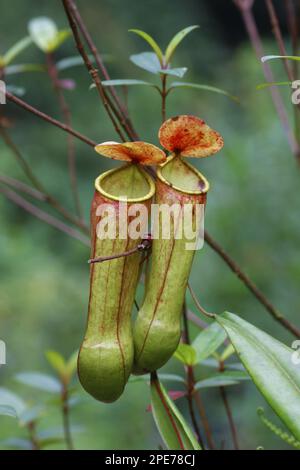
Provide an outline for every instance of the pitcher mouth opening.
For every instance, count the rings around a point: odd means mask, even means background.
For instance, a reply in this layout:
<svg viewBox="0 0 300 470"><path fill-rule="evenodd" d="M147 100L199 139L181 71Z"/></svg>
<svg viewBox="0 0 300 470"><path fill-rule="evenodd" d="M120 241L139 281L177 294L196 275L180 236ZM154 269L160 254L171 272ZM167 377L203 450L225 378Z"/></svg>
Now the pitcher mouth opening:
<svg viewBox="0 0 300 470"><path fill-rule="evenodd" d="M196 195L206 194L209 191L210 185L207 179L194 167L176 155L169 156L167 162L160 166L157 171L157 176L162 182L180 192L185 194Z"/></svg>
<svg viewBox="0 0 300 470"><path fill-rule="evenodd" d="M121 202L133 203L137 203L149 200L155 195L155 185L153 180L149 174L138 165L130 163L108 171L100 175L95 181L95 188L97 191L108 199Z"/></svg>

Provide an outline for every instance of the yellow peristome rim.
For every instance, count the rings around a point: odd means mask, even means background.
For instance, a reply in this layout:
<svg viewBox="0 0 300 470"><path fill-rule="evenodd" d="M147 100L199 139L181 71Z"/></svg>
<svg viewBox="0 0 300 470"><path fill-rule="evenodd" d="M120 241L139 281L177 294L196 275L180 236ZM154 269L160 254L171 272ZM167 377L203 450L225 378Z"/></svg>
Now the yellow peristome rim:
<svg viewBox="0 0 300 470"><path fill-rule="evenodd" d="M120 202L137 203L146 201L150 199L154 196L155 192L155 185L153 180L149 174L137 165L136 167L140 173L144 176L148 183L150 188L148 193L144 196L140 198L125 198L114 196L106 192L101 186L101 181L109 175L113 173L117 172L121 170L129 164L122 166L105 172L96 178L95 183L95 188L97 191L108 199Z"/></svg>
<svg viewBox="0 0 300 470"><path fill-rule="evenodd" d="M164 183L170 187L174 188L175 190L185 194L196 195L206 194L209 190L210 189L210 185L207 179L193 166L187 162L183 160L182 161L190 170L194 172L201 181L203 181L204 185L205 185L203 189L194 191L186 190L170 183L162 174L161 170L169 163L174 159L179 157L176 155L172 155L168 157L167 161L159 166L157 170L157 177Z"/></svg>

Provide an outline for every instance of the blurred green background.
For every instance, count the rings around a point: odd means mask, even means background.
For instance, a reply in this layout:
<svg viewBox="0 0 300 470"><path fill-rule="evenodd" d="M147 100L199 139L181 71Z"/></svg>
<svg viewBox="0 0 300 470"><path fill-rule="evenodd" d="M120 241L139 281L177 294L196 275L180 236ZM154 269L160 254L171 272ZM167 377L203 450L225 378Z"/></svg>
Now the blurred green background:
<svg viewBox="0 0 300 470"><path fill-rule="evenodd" d="M206 228L231 254L279 309L292 321L299 324L299 290L300 274L299 251L299 170L290 151L267 90L256 91L256 85L264 81L260 63L254 56L238 13L231 2L213 2L202 0L179 1L79 0L78 6L101 52L108 56L107 65L112 78L130 78L158 80L130 63L129 55L149 49L141 39L127 32L129 28L138 28L150 32L163 47L177 31L190 24L199 24L200 28L187 37L178 49L172 65L189 67L184 81L209 84L223 88L240 97L240 106L223 96L202 91L181 89L171 93L168 100L167 114L194 114L204 119L224 136L225 149L213 158L195 163L211 182L206 215ZM84 331L88 299L88 250L85 246L37 220L0 196L0 245L1 257L0 336L7 344L7 365L0 370L1 385L16 391L33 403L49 399L47 393L34 393L14 380L15 373L30 370L51 372L43 354L46 349L55 349L68 356L80 345ZM122 398L112 406L98 403L82 392L84 402L72 411L71 422L84 426L84 432L74 436L77 449L156 449L160 442L151 414L145 410L150 402L147 383L129 383ZM216 254L207 245L196 256L191 281L192 285L206 309L219 313L228 309L290 345L293 338L276 323ZM14 123L10 133L31 166L50 192L73 211L67 168L66 134L11 104L0 109ZM62 73L62 78L76 79L76 90L64 92L72 111L73 127L97 141L116 140L115 132L98 100L95 90L89 90L91 80L83 66ZM256 408L266 404L253 385L248 383L227 389L237 425L242 449L254 449L260 445L271 449L284 449L285 445L265 429L256 414ZM55 20L60 29L68 26L60 1L0 0L1 16L0 41L2 53L27 33L27 22L33 17L45 15ZM153 88L131 87L128 93L130 114L143 140L158 144L157 133L161 121L159 96ZM111 162L101 158L88 146L76 140L80 195L87 221L95 176L111 167ZM61 118L47 74L12 75L9 83L26 88L25 100L55 117ZM230 434L218 391L208 389L203 396L216 441L220 447L223 439L227 448L231 446ZM27 181L9 149L0 141L0 173ZM256 4L266 53L277 53L262 1ZM0 439L25 434L11 418L0 417ZM17 61L43 63L43 53L33 45ZM60 425L60 413L53 408L41 421L41 428ZM56 53L57 60L77 53L71 37ZM163 371L182 373L182 366L172 358ZM285 78L281 64L271 64L278 80ZM281 91L292 116L288 87ZM199 378L209 371L199 366L196 371ZM186 410L185 399L177 402L182 410ZM192 327L193 337L198 331Z"/></svg>

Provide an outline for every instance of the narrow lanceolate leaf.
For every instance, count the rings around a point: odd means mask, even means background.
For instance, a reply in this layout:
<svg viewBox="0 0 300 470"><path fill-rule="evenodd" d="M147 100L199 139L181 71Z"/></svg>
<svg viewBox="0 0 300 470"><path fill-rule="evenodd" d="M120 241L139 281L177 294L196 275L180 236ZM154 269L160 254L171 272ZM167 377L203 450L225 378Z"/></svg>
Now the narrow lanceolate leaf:
<svg viewBox="0 0 300 470"><path fill-rule="evenodd" d="M153 50L157 56L162 66L163 62L163 53L162 51L155 40L147 33L141 30L137 29L130 29L129 32L132 32L138 35L144 39L150 46Z"/></svg>
<svg viewBox="0 0 300 470"><path fill-rule="evenodd" d="M170 86L169 90L173 90L172 89L181 87L186 88L192 88L205 91L213 92L215 93L224 95L228 97L234 101L239 102L239 98L231 94L225 90L212 86L204 84L191 83L187 82L173 82Z"/></svg>
<svg viewBox="0 0 300 470"><path fill-rule="evenodd" d="M15 410L18 416L19 416L25 411L26 407L26 405L24 401L19 396L7 389L3 387L0 387L0 405L10 407Z"/></svg>
<svg viewBox="0 0 300 470"><path fill-rule="evenodd" d="M1 447L12 449L27 450L32 450L32 444L30 440L22 438L14 437L7 439L0 442Z"/></svg>
<svg viewBox="0 0 300 470"><path fill-rule="evenodd" d="M50 350L45 353L47 360L54 370L61 376L65 374L66 367L66 363L65 360L61 354L56 351L55 351Z"/></svg>
<svg viewBox="0 0 300 470"><path fill-rule="evenodd" d="M135 64L137 66L151 73L156 74L160 73L162 67L160 62L156 54L151 52L142 52L144 53L135 54L130 56L130 58L131 62Z"/></svg>
<svg viewBox="0 0 300 470"><path fill-rule="evenodd" d="M192 431L175 405L158 379L152 376L151 379L151 407L156 425L161 436L165 444L169 450L201 450L201 449Z"/></svg>
<svg viewBox="0 0 300 470"><path fill-rule="evenodd" d="M6 66L10 64L15 58L33 42L31 37L27 36L19 41L7 51L3 58L3 61Z"/></svg>
<svg viewBox="0 0 300 470"><path fill-rule="evenodd" d="M225 372L214 375L206 379L201 380L196 383L195 388L197 389L215 387L221 387L231 385L235 385L240 383L240 381L247 380L251 380L248 374L244 372L232 371L225 371Z"/></svg>
<svg viewBox="0 0 300 470"><path fill-rule="evenodd" d="M113 86L123 86L142 85L147 86L156 87L156 85L152 83L145 81L133 79L116 79L114 80L106 80L102 82L103 86L108 86L106 87Z"/></svg>
<svg viewBox="0 0 300 470"><path fill-rule="evenodd" d="M174 357L186 365L190 365L190 366L194 365L197 361L197 357L195 349L190 345L182 343L180 343L177 349L174 354Z"/></svg>
<svg viewBox="0 0 300 470"><path fill-rule="evenodd" d="M182 377L178 375L174 374L166 374L162 373L157 375L160 381L165 382L176 382L185 384L185 379ZM143 382L149 382L149 377L146 375L140 375L138 376L132 375L129 380L130 383Z"/></svg>
<svg viewBox="0 0 300 470"><path fill-rule="evenodd" d="M178 46L185 37L196 28L199 28L199 25L194 25L185 28L177 33L172 39L167 47L165 54L165 62L168 64L170 62L171 58L175 51Z"/></svg>
<svg viewBox="0 0 300 470"><path fill-rule="evenodd" d="M17 417L17 413L15 409L13 407L6 405L0 405L0 415L3 416L7 416L15 418Z"/></svg>
<svg viewBox="0 0 300 470"><path fill-rule="evenodd" d="M59 60L56 64L57 69L61 71L64 70L68 69L72 67L84 65L84 60L79 56L73 56L69 57ZM88 57L91 62L95 62L95 58L91 55L88 56Z"/></svg>
<svg viewBox="0 0 300 470"><path fill-rule="evenodd" d="M233 314L226 311L222 316L217 317L217 321L221 324L226 331L240 358L255 384L259 390L273 409L297 439L300 439L300 368L292 362L292 358L293 350L273 338L269 335Z"/></svg>
<svg viewBox="0 0 300 470"><path fill-rule="evenodd" d="M166 75L175 76L179 78L183 78L188 69L186 67L182 67L180 68L175 68L161 69L160 72L161 73Z"/></svg>
<svg viewBox="0 0 300 470"><path fill-rule="evenodd" d="M197 362L198 363L202 361L214 353L223 343L226 338L226 334L221 326L216 322L214 322L210 325L199 334L193 342L192 345L196 352Z"/></svg>
<svg viewBox="0 0 300 470"><path fill-rule="evenodd" d="M61 393L61 384L56 378L46 374L33 372L25 372L17 374L16 378L19 382L32 387L51 393Z"/></svg>
<svg viewBox="0 0 300 470"><path fill-rule="evenodd" d="M270 60L279 59L291 60L298 61L300 60L300 56L296 56L286 55L288 56L280 55L267 55L260 58L263 63Z"/></svg>
<svg viewBox="0 0 300 470"><path fill-rule="evenodd" d="M288 86L292 85L293 82L291 81L283 81L279 82L269 82L258 84L256 87L257 90L259 90L267 88L274 86Z"/></svg>
<svg viewBox="0 0 300 470"><path fill-rule="evenodd" d="M6 90L13 94L17 96L24 96L26 92L26 89L22 87L17 87L12 85L8 85Z"/></svg>
<svg viewBox="0 0 300 470"><path fill-rule="evenodd" d="M45 72L46 70L45 66L41 64L16 64L18 65L13 65L6 67L5 72L6 75L10 75L15 74L27 72Z"/></svg>

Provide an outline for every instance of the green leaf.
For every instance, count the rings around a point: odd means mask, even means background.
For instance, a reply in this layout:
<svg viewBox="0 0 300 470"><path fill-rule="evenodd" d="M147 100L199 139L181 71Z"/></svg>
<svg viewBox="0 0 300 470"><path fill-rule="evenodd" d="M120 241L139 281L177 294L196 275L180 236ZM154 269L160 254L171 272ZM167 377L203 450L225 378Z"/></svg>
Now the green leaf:
<svg viewBox="0 0 300 470"><path fill-rule="evenodd" d="M288 56L280 55L267 55L260 58L263 63L270 60L279 59L284 59L289 60L300 61L300 56L294 56L286 55Z"/></svg>
<svg viewBox="0 0 300 470"><path fill-rule="evenodd" d="M7 416L15 418L17 418L17 413L15 409L11 406L5 405L0 405L0 415L3 416Z"/></svg>
<svg viewBox="0 0 300 470"><path fill-rule="evenodd" d="M27 72L45 72L46 69L44 65L40 64L16 64L18 65L14 65L6 67L5 71L6 75L10 75L15 74Z"/></svg>
<svg viewBox="0 0 300 470"><path fill-rule="evenodd" d="M197 362L197 358L196 351L191 345L180 343L178 347L173 356L180 361L186 365L193 365Z"/></svg>
<svg viewBox="0 0 300 470"><path fill-rule="evenodd" d="M226 386L239 384L241 380L250 380L249 375L245 373L236 371L225 371L225 372L214 375L206 379L201 380L196 383L195 388L198 390L203 388L216 387Z"/></svg>
<svg viewBox="0 0 300 470"><path fill-rule="evenodd" d="M69 57L59 60L56 64L57 69L61 71L68 69L72 67L84 65L84 61L81 56L72 56L70 57ZM94 62L95 60L94 56L90 55L88 56L91 62Z"/></svg>
<svg viewBox="0 0 300 470"><path fill-rule="evenodd" d="M30 21L28 27L29 33L32 40L36 45L40 49L44 52L47 53L53 52L55 50L71 35L71 31L68 29L58 31L57 27L54 21L49 18L45 17L39 17Z"/></svg>
<svg viewBox="0 0 300 470"><path fill-rule="evenodd" d="M158 59L156 54L151 52L142 52L144 53L135 54L130 56L130 58L131 62L135 64L137 66L151 73L156 74L160 73L162 69L161 70L161 65Z"/></svg>
<svg viewBox="0 0 300 470"><path fill-rule="evenodd" d="M58 31L56 24L50 19L46 17L39 17L34 19L29 22L28 27L29 33L33 41L39 49L40 48L43 52L50 52L53 43L55 42Z"/></svg>
<svg viewBox="0 0 300 470"><path fill-rule="evenodd" d="M185 384L185 379L182 377L178 375L174 374L166 374L162 373L157 375L160 381L168 381L181 383ZM144 375L136 376L133 375L129 378L129 382L133 383L140 382L149 382L149 377L148 375Z"/></svg>
<svg viewBox="0 0 300 470"><path fill-rule="evenodd" d="M27 407L24 401L18 395L3 387L0 387L0 404L3 405L8 406L12 408L16 411L17 415L19 416L24 412Z"/></svg>
<svg viewBox="0 0 300 470"><path fill-rule="evenodd" d="M21 87L17 87L12 85L8 85L6 90L17 96L24 96L26 92L25 88Z"/></svg>
<svg viewBox="0 0 300 470"><path fill-rule="evenodd" d="M77 349L70 357L67 362L66 367L66 371L69 378L70 380L76 371L77 369L77 365L78 355L79 353Z"/></svg>
<svg viewBox="0 0 300 470"><path fill-rule="evenodd" d="M2 57L5 66L9 65L18 55L30 45L32 44L32 38L28 36L19 41L7 51L3 58Z"/></svg>
<svg viewBox="0 0 300 470"><path fill-rule="evenodd" d="M101 83L105 86L125 86L140 85L144 85L154 87L156 87L156 85L152 84L152 83L140 80L130 79L117 79L113 80L106 80Z"/></svg>
<svg viewBox="0 0 300 470"><path fill-rule="evenodd" d="M39 419L44 411L44 408L41 406L34 406L34 407L26 409L20 416L20 423L22 426L26 426L26 425Z"/></svg>
<svg viewBox="0 0 300 470"><path fill-rule="evenodd" d="M57 34L54 40L51 44L49 50L49 52L52 52L59 48L71 35L72 34L70 29L63 29L65 30L60 30Z"/></svg>
<svg viewBox="0 0 300 470"><path fill-rule="evenodd" d="M233 314L226 311L222 316L217 317L217 320L226 331L241 361L244 365L256 386L270 405L285 424L298 440L300 439L300 369L292 361L293 350L273 338L269 335Z"/></svg>
<svg viewBox="0 0 300 470"><path fill-rule="evenodd" d="M168 64L170 62L171 58L175 51L178 46L181 42L189 33L197 28L199 28L199 25L194 25L185 28L177 33L172 39L167 47L167 48L165 52L165 62Z"/></svg>
<svg viewBox="0 0 300 470"><path fill-rule="evenodd" d="M288 86L292 85L293 82L291 81L283 81L279 82L272 82L262 83L256 86L256 89L259 90L267 88L274 86Z"/></svg>
<svg viewBox="0 0 300 470"><path fill-rule="evenodd" d="M234 346L233 348L232 344L229 344L224 350L220 356L220 361L224 362L235 353Z"/></svg>
<svg viewBox="0 0 300 470"><path fill-rule="evenodd" d="M169 450L200 450L200 447L194 436L193 432L190 428L174 403L169 397L163 386L161 385L159 381L151 376L151 402L154 419L159 432L164 442Z"/></svg>
<svg viewBox="0 0 300 470"><path fill-rule="evenodd" d="M185 82L173 82L170 86L169 90L180 87L188 88L192 88L202 90L224 95L228 97L234 101L239 102L239 98L229 93L225 90L212 86L204 84L200 84Z"/></svg>
<svg viewBox="0 0 300 470"><path fill-rule="evenodd" d="M0 442L0 446L7 448L25 450L32 450L32 444L30 440L22 438L14 437L7 439Z"/></svg>
<svg viewBox="0 0 300 470"><path fill-rule="evenodd" d="M226 335L223 328L215 321L202 331L200 333L193 342L192 345L197 354L196 361L198 363L202 361L214 353L223 343L226 338Z"/></svg>
<svg viewBox="0 0 300 470"><path fill-rule="evenodd" d="M180 68L176 68L160 69L160 73L172 76L177 76L175 77L183 78L188 69L186 67L182 67Z"/></svg>
<svg viewBox="0 0 300 470"><path fill-rule="evenodd" d="M46 374L33 372L25 372L17 374L16 378L20 383L31 386L38 389L52 393L61 393L61 385L59 381L54 377Z"/></svg>
<svg viewBox="0 0 300 470"><path fill-rule="evenodd" d="M150 46L154 51L161 65L163 65L163 53L162 51L155 40L147 33L141 30L137 29L130 29L129 32L132 32L138 35L144 39Z"/></svg>
<svg viewBox="0 0 300 470"><path fill-rule="evenodd" d="M64 357L59 353L56 351L50 350L45 353L48 362L55 371L61 376L65 375L66 369L66 363Z"/></svg>

